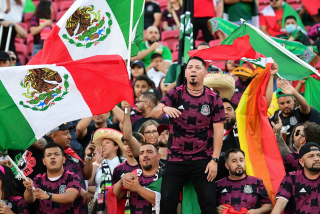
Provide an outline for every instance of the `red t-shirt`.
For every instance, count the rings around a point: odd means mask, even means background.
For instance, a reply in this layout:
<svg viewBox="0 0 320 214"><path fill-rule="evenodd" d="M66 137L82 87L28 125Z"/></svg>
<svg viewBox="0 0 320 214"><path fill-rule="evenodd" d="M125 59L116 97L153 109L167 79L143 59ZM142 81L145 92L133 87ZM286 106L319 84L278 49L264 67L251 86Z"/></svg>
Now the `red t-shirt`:
<svg viewBox="0 0 320 214"><path fill-rule="evenodd" d="M194 0L194 16L195 18L208 17L215 17L215 11L214 4L213 0Z"/></svg>
<svg viewBox="0 0 320 214"><path fill-rule="evenodd" d="M272 35L270 36L275 36L281 34L282 22L283 14L283 10L281 7L281 10L277 11L273 11L275 12L275 16L267 16L267 17L262 14L260 14L260 26L267 26L267 31Z"/></svg>

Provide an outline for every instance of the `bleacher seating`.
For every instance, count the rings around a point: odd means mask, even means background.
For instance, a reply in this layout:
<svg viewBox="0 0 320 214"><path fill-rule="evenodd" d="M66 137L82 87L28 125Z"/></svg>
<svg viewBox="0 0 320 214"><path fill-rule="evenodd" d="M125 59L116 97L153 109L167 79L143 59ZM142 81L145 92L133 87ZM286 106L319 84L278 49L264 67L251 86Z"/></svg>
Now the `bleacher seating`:
<svg viewBox="0 0 320 214"><path fill-rule="evenodd" d="M57 20L58 22L62 16L67 12L65 11L61 11L57 13L56 21Z"/></svg>
<svg viewBox="0 0 320 214"><path fill-rule="evenodd" d="M28 34L27 39L27 54L28 62L32 57L33 52L34 36L32 34Z"/></svg>
<svg viewBox="0 0 320 214"><path fill-rule="evenodd" d="M25 65L26 64L27 54L27 46L23 44L21 44L15 43L16 49L17 55L18 53L19 60L22 65Z"/></svg>
<svg viewBox="0 0 320 214"><path fill-rule="evenodd" d="M210 47L213 47L219 45L221 41L219 40L221 39L217 39L215 40L211 40L209 43Z"/></svg>
<svg viewBox="0 0 320 214"><path fill-rule="evenodd" d="M168 47L171 51L173 50L173 46L174 42L178 41L179 39L179 30L175 30L171 31L163 31L161 34L162 41L164 41L168 43Z"/></svg>
<svg viewBox="0 0 320 214"><path fill-rule="evenodd" d="M66 11L70 8L73 3L73 1L64 1L66 2L62 2L60 6L61 7L57 9L60 11Z"/></svg>
<svg viewBox="0 0 320 214"><path fill-rule="evenodd" d="M167 47L168 47L168 43L164 41L159 41L159 43Z"/></svg>
<svg viewBox="0 0 320 214"><path fill-rule="evenodd" d="M172 54L172 60L173 62L177 62L178 60L178 51L174 52Z"/></svg>

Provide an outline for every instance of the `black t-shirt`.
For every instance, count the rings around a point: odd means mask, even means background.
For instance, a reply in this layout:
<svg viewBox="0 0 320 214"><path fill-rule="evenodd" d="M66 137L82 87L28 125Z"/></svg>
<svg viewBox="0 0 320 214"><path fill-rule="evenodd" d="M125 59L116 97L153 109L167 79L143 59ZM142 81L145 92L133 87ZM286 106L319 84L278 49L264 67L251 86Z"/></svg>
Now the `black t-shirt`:
<svg viewBox="0 0 320 214"><path fill-rule="evenodd" d="M84 150L85 150L91 140L91 136L98 128L97 129L95 125L89 125L87 128L87 133L82 140L78 139L77 139L80 144L82 145ZM112 124L107 124L107 127L105 128L110 128L114 129L118 131L122 131L120 129L119 123L116 123Z"/></svg>
<svg viewBox="0 0 320 214"><path fill-rule="evenodd" d="M158 3L154 2L155 1L145 2L144 15L144 29L146 29L150 26L152 26L155 20L154 19L154 13L161 13L161 9Z"/></svg>
<svg viewBox="0 0 320 214"><path fill-rule="evenodd" d="M293 112L290 116L286 117L285 118L280 110L279 114L280 118L281 118L284 129L287 125L288 130L287 131L286 143L289 145L290 141L290 137L292 133L292 131L296 124L301 123L303 123L309 120L309 118L311 119L310 114L311 116L311 112L308 114L307 115L302 113L299 108L298 106L297 108L295 108ZM276 115L272 115L270 118L270 121L273 121L273 117Z"/></svg>
<svg viewBox="0 0 320 214"><path fill-rule="evenodd" d="M312 108L311 109L310 115L309 122L314 122L319 125L320 125L320 114L316 109Z"/></svg>
<svg viewBox="0 0 320 214"><path fill-rule="evenodd" d="M13 25L12 30L11 37L10 39L9 50L14 52L16 55L16 56L18 56L17 51L16 53L15 42L15 38L17 34L15 29ZM4 51L5 49L6 44L8 35L9 27L3 27L3 32L2 36L1 41L0 51ZM19 63L19 58L17 57L17 63L18 61Z"/></svg>
<svg viewBox="0 0 320 214"><path fill-rule="evenodd" d="M148 118L140 118L135 121L132 125L132 131L137 132L138 132L143 123L149 120L153 120L158 122L160 124L164 124L169 125L169 119L166 117L164 116L160 119L155 119L150 117Z"/></svg>

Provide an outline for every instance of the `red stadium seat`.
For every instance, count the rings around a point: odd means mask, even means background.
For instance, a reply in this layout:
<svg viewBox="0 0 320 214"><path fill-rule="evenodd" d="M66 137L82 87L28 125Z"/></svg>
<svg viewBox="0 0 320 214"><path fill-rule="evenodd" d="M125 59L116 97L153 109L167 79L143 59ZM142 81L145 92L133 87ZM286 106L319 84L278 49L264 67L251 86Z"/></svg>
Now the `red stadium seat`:
<svg viewBox="0 0 320 214"><path fill-rule="evenodd" d="M58 8L60 12L61 11L66 11L70 8L73 3L73 1L64 1L66 2L62 2L60 6L60 8Z"/></svg>
<svg viewBox="0 0 320 214"><path fill-rule="evenodd" d="M296 10L302 7L302 4L300 3L295 2L297 3L290 3L290 6L294 9Z"/></svg>
<svg viewBox="0 0 320 214"><path fill-rule="evenodd" d="M15 44L23 44L24 43L24 39L15 37Z"/></svg>
<svg viewBox="0 0 320 214"><path fill-rule="evenodd" d="M28 25L25 23L17 23L26 30L27 33L29 29L28 30Z"/></svg>
<svg viewBox="0 0 320 214"><path fill-rule="evenodd" d="M24 65L26 64L27 54L27 46L23 44L15 44L16 48L16 51L17 53L21 64Z"/></svg>
<svg viewBox="0 0 320 214"><path fill-rule="evenodd" d="M259 13L267 6L265 5L259 5L258 7L258 11Z"/></svg>
<svg viewBox="0 0 320 214"><path fill-rule="evenodd" d="M212 61L210 64L215 66L219 68L224 71L225 70L226 62L224 61Z"/></svg>
<svg viewBox="0 0 320 214"><path fill-rule="evenodd" d="M29 13L25 13L24 16L24 22L22 22L27 24L27 27L29 30L30 26L30 21L33 14L33 12Z"/></svg>
<svg viewBox="0 0 320 214"><path fill-rule="evenodd" d="M310 30L311 26L305 26L306 33L307 32Z"/></svg>
<svg viewBox="0 0 320 214"><path fill-rule="evenodd" d="M177 62L178 60L178 51L174 52L172 54L172 60L173 62Z"/></svg>
<svg viewBox="0 0 320 214"><path fill-rule="evenodd" d="M270 0L259 0L259 5L268 5L270 2Z"/></svg>
<svg viewBox="0 0 320 214"><path fill-rule="evenodd" d="M29 62L32 57L33 52L34 36L32 34L28 34L27 39L27 54L28 60Z"/></svg>
<svg viewBox="0 0 320 214"><path fill-rule="evenodd" d="M288 4L297 3L301 3L301 0L286 0L286 1Z"/></svg>
<svg viewBox="0 0 320 214"><path fill-rule="evenodd" d="M56 4L57 4L57 8L59 8L60 9L63 2L69 1L71 0L55 0Z"/></svg>
<svg viewBox="0 0 320 214"><path fill-rule="evenodd" d="M53 12L51 15L51 18L53 21L57 19L56 16L57 18L58 8L57 3L56 2L52 2L52 6Z"/></svg>
<svg viewBox="0 0 320 214"><path fill-rule="evenodd" d="M58 22L62 16L66 13L66 11L62 11L57 13L56 21Z"/></svg>
<svg viewBox="0 0 320 214"><path fill-rule="evenodd" d="M156 2L158 2L161 9L162 10L166 9L167 7L167 5L168 1L166 0L159 0Z"/></svg>
<svg viewBox="0 0 320 214"><path fill-rule="evenodd" d="M168 47L171 51L173 50L173 46L174 42L178 41L179 39L179 30L174 30L170 31L163 31L161 34L162 41L164 41L168 43Z"/></svg>
<svg viewBox="0 0 320 214"><path fill-rule="evenodd" d="M221 43L220 39L215 39L217 40L211 40L209 43L210 47L213 47L219 45Z"/></svg>
<svg viewBox="0 0 320 214"><path fill-rule="evenodd" d="M33 1L33 2L35 6L36 8L37 6L40 2L41 1Z"/></svg>
<svg viewBox="0 0 320 214"><path fill-rule="evenodd" d="M21 65L26 65L26 60L24 56L18 53L19 63L20 61Z"/></svg>
<svg viewBox="0 0 320 214"><path fill-rule="evenodd" d="M179 45L179 41L175 41L177 42L174 42L173 47L173 52L174 52L178 51L178 47L177 46Z"/></svg>
<svg viewBox="0 0 320 214"><path fill-rule="evenodd" d="M159 41L159 43L167 47L168 47L168 43L164 41Z"/></svg>
<svg viewBox="0 0 320 214"><path fill-rule="evenodd" d="M201 43L205 41L202 40L196 40L195 43L195 47L196 47Z"/></svg>
<svg viewBox="0 0 320 214"><path fill-rule="evenodd" d="M202 30L201 30L197 32L199 33L198 34L196 40L204 40L202 32Z"/></svg>

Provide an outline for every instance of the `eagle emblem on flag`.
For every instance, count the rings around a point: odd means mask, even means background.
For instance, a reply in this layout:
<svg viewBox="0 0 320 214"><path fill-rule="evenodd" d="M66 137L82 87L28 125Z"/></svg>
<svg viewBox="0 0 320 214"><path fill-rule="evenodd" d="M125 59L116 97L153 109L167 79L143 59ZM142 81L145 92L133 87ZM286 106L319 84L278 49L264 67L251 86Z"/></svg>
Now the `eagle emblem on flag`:
<svg viewBox="0 0 320 214"><path fill-rule="evenodd" d="M101 16L101 10L95 11L94 5L89 5L91 6L86 6L80 7L67 19L65 27L67 31L67 34L63 34L61 38L68 40L69 43L75 45L76 47L89 48L93 45L97 45L100 42L105 40L111 32L111 27L113 22L110 14L111 13L107 12ZM106 22L106 16L109 19Z"/></svg>
<svg viewBox="0 0 320 214"><path fill-rule="evenodd" d="M61 101L68 92L69 85L68 80L68 76L66 73L62 78L58 72L48 68L36 68L28 70L27 74L24 79L20 83L21 87L26 89L26 93L22 93L23 97L30 99L24 102L20 100L19 104L26 108L30 108L31 110L38 111L43 111L47 110L50 106L54 105L56 101Z"/></svg>

